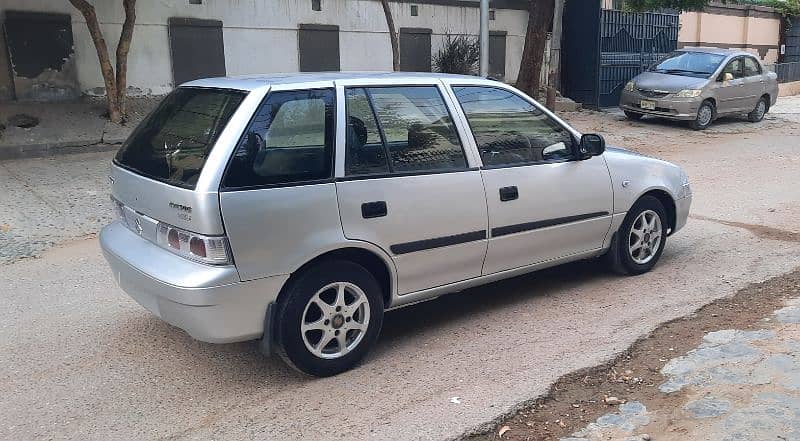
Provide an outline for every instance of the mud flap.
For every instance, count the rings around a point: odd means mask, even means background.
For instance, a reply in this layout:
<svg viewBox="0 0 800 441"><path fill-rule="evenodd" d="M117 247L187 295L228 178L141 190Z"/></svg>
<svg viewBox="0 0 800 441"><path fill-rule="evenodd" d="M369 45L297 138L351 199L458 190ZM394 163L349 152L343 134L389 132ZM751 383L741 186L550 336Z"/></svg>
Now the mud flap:
<svg viewBox="0 0 800 441"><path fill-rule="evenodd" d="M261 353L267 356L272 356L272 339L273 335L272 328L274 317L275 303L271 302L268 306L265 316L264 327L264 332L262 337L259 341L259 349Z"/></svg>

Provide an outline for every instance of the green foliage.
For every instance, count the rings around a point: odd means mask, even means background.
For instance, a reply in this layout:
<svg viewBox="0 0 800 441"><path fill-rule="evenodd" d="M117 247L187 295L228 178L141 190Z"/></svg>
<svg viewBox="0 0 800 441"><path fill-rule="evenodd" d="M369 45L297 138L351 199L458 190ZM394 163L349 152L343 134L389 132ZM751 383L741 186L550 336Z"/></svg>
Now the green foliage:
<svg viewBox="0 0 800 441"><path fill-rule="evenodd" d="M463 35L454 35L447 34L442 48L434 55L432 61L436 72L459 74L476 74L479 60L479 44L476 38Z"/></svg>
<svg viewBox="0 0 800 441"><path fill-rule="evenodd" d="M647 11L663 9L672 9L680 11L694 11L699 10L706 6L709 2L709 0L625 0L625 8L632 11Z"/></svg>
<svg viewBox="0 0 800 441"><path fill-rule="evenodd" d="M646 11L662 9L672 9L680 11L696 11L702 9L709 4L709 0L625 0L625 8L632 11ZM785 17L800 16L800 0L724 0L720 3L749 4L772 7Z"/></svg>
<svg viewBox="0 0 800 441"><path fill-rule="evenodd" d="M779 13L785 17L791 17L800 16L800 0L762 0L758 1L749 1L748 3L771 7L777 10Z"/></svg>

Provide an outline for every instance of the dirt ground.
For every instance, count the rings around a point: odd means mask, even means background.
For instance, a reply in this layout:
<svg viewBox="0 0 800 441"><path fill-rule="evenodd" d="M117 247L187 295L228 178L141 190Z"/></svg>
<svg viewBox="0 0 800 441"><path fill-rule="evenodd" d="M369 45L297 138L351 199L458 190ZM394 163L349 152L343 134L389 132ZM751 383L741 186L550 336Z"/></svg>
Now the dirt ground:
<svg viewBox="0 0 800 441"><path fill-rule="evenodd" d="M474 441L504 440L515 441L548 441L566 437L607 412L613 411L620 402L635 400L648 403L648 409L669 409L677 407L684 401L683 392L664 394L657 387L666 380L660 372L666 361L697 346L707 332L725 329L758 329L758 322L783 305L786 300L800 295L800 270L749 286L730 298L718 300L705 306L692 315L666 323L636 343L609 363L571 373L562 377L553 385L548 393L511 417L501 422L489 432L465 438ZM687 428L662 422L662 428L679 434Z"/></svg>

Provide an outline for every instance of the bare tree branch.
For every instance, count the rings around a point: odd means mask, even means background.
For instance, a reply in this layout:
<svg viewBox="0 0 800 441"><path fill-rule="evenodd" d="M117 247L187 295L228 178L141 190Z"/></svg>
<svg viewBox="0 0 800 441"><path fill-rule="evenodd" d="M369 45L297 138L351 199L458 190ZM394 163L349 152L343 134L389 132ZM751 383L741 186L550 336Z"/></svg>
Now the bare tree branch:
<svg viewBox="0 0 800 441"><path fill-rule="evenodd" d="M68 0L85 17L90 34L95 46L100 64L101 71L105 85L109 111L109 116L112 121L117 123L121 122L122 116L119 110L116 82L113 69L108 54L108 49L101 30L94 7L85 0Z"/></svg>
<svg viewBox="0 0 800 441"><path fill-rule="evenodd" d="M400 60L398 36L396 31L392 13L389 6L388 0L381 0L381 2L389 31L393 58L393 71L400 71Z"/></svg>
<svg viewBox="0 0 800 441"><path fill-rule="evenodd" d="M116 77L117 99L119 110L123 117L126 113L126 105L125 101L127 89L127 60L134 29L136 14L135 10L136 0L123 0L123 5L125 13L125 19L122 29L116 52Z"/></svg>

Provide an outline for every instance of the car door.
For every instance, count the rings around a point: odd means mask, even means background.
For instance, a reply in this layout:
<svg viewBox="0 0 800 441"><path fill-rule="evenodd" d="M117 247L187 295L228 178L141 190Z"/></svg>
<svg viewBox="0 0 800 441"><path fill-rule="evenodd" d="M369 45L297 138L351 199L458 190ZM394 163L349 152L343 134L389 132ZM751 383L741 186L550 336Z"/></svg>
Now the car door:
<svg viewBox="0 0 800 441"><path fill-rule="evenodd" d="M489 215L490 238L482 274L488 274L566 257L601 248L610 227L613 202L611 180L604 158L599 156L584 160L576 160L576 141L570 130L549 116L530 101L512 90L501 86L453 85L452 90L468 121L483 164L481 173L483 178Z"/></svg>
<svg viewBox="0 0 800 441"><path fill-rule="evenodd" d="M762 69L760 63L753 57L745 56L743 64L744 73L743 78L743 106L746 111L753 110L761 97L765 93L766 87L765 80L762 73Z"/></svg>
<svg viewBox="0 0 800 441"><path fill-rule="evenodd" d="M365 241L378 245L392 257L396 266L398 293L402 295L480 276L487 245L487 212L481 175L477 165L471 167L439 84L420 84L404 86L339 87L339 96L345 107L344 132L339 141L345 144L341 176L336 185L343 230L346 238Z"/></svg>
<svg viewBox="0 0 800 441"><path fill-rule="evenodd" d="M745 96L743 73L744 62L743 57L736 57L729 61L718 76L716 86L717 114L723 114L742 111L745 107ZM733 79L726 81L723 79L728 72L732 75Z"/></svg>

